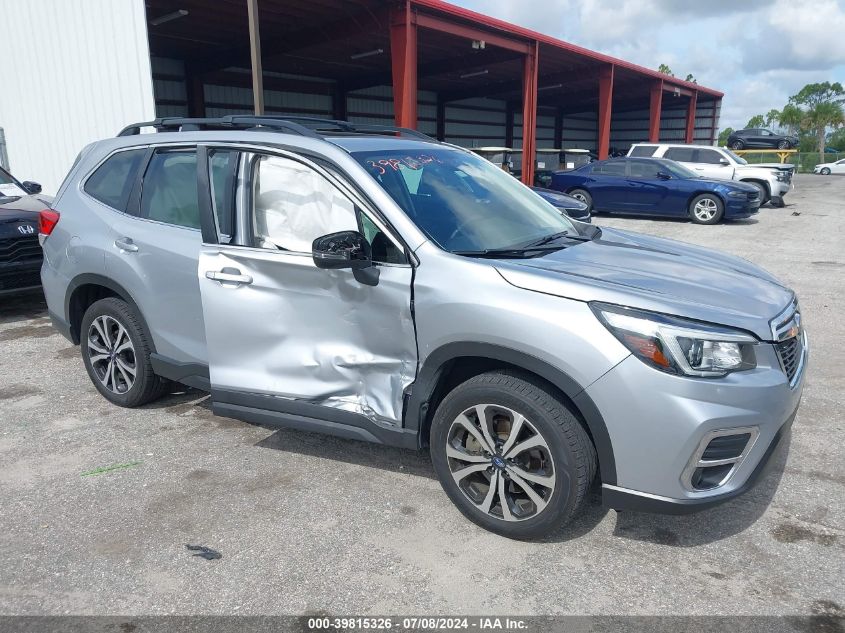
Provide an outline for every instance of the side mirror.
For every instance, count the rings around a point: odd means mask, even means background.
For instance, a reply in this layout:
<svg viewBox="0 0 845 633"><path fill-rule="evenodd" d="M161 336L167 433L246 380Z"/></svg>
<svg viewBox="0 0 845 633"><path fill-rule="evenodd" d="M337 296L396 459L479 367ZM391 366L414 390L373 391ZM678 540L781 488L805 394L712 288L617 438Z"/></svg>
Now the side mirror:
<svg viewBox="0 0 845 633"><path fill-rule="evenodd" d="M314 240L312 244L312 254L315 265L322 269L341 269L362 270L372 266L372 258L370 245L362 234L357 231L342 231L323 236Z"/></svg>
<svg viewBox="0 0 845 633"><path fill-rule="evenodd" d="M24 181L22 184L24 189L30 194L39 194L42 190L42 186L38 183L31 181Z"/></svg>
<svg viewBox="0 0 845 633"><path fill-rule="evenodd" d="M727 166L731 164L729 162L727 159L723 158L722 157L719 161L719 164L723 166Z"/></svg>
<svg viewBox="0 0 845 633"><path fill-rule="evenodd" d="M665 172L659 172L658 171L657 176L660 180L669 180L673 177L671 175Z"/></svg>

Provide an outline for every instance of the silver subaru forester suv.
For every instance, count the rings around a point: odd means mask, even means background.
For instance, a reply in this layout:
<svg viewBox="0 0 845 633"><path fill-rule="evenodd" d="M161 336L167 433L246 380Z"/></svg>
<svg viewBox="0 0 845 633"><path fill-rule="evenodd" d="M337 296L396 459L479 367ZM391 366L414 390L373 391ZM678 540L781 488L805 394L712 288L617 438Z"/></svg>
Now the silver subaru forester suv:
<svg viewBox="0 0 845 633"><path fill-rule="evenodd" d="M217 119L163 119L127 127L119 136L86 146L42 220L43 284L52 321L80 349L88 374L101 395L118 406L139 407L164 394L174 381L209 391L214 413L260 424L285 426L413 449L427 448L444 491L468 519L511 538L540 538L575 516L596 479L605 505L615 509L678 513L709 507L742 493L758 479L794 419L801 395L808 351L795 294L772 275L743 259L668 240L573 222L508 174L472 153L409 130L332 121L236 116Z"/></svg>

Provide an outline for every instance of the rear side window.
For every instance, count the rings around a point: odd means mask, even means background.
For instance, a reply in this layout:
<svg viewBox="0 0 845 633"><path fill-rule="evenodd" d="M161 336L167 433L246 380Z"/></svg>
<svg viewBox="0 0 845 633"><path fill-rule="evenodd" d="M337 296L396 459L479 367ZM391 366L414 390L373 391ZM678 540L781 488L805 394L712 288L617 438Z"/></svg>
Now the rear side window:
<svg viewBox="0 0 845 633"><path fill-rule="evenodd" d="M640 145L632 148L629 156L634 157L652 157L657 149L657 146L651 145Z"/></svg>
<svg viewBox="0 0 845 633"><path fill-rule="evenodd" d="M147 219L183 227L200 229L197 181L197 159L195 150L185 151L158 151L152 156L144 177L141 196L140 217Z"/></svg>
<svg viewBox="0 0 845 633"><path fill-rule="evenodd" d="M713 164L719 164L723 157L719 152L713 150L705 149L698 149L697 154L696 162L700 163Z"/></svg>
<svg viewBox="0 0 845 633"><path fill-rule="evenodd" d="M669 148L665 153L663 157L667 159L682 162L693 162L695 148Z"/></svg>
<svg viewBox="0 0 845 633"><path fill-rule="evenodd" d="M594 166L592 172L592 174L614 176L625 176L625 164L622 162L608 162L606 163L600 163Z"/></svg>
<svg viewBox="0 0 845 633"><path fill-rule="evenodd" d="M87 180L84 186L84 191L97 200L119 211L126 211L127 204L140 167L147 152L146 148L123 151L114 154L103 163Z"/></svg>

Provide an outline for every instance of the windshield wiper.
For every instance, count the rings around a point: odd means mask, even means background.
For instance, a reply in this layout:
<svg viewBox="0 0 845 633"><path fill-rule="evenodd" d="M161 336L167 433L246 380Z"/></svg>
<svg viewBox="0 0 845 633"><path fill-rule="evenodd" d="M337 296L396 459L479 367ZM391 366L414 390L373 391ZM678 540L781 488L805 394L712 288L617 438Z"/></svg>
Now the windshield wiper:
<svg viewBox="0 0 845 633"><path fill-rule="evenodd" d="M571 233L567 231L563 231L549 235L534 241L530 242L521 248L531 248L545 245L562 238L566 238L575 241L583 242L592 240L592 238Z"/></svg>
<svg viewBox="0 0 845 633"><path fill-rule="evenodd" d="M452 251L453 254L464 256L481 257L491 257L516 258L533 256L533 254L556 251L567 247L564 246L528 246L520 248L508 248L475 250L468 250Z"/></svg>

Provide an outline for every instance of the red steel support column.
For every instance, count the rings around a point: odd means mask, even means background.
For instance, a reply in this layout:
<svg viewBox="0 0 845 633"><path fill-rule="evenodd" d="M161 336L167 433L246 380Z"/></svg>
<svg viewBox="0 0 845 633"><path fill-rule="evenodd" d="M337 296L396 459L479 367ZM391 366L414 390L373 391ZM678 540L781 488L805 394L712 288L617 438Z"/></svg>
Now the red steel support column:
<svg viewBox="0 0 845 633"><path fill-rule="evenodd" d="M523 103L522 130L523 134L522 147L523 152L522 161L522 183L533 186L536 143L537 104L538 96L538 45L535 41L531 46L531 49L524 59L523 78Z"/></svg>
<svg viewBox="0 0 845 633"><path fill-rule="evenodd" d="M659 142L660 138L661 116L663 88L663 79L652 82L650 96L650 112L649 135L649 141L654 143Z"/></svg>
<svg viewBox="0 0 845 633"><path fill-rule="evenodd" d="M599 77L599 106L597 152L599 160L607 159L609 155L612 109L613 88L614 76L614 65L602 68Z"/></svg>
<svg viewBox="0 0 845 633"><path fill-rule="evenodd" d="M692 95L689 102L686 119L686 143L693 143L694 139L697 102L697 91L693 91Z"/></svg>
<svg viewBox="0 0 845 633"><path fill-rule="evenodd" d="M394 119L397 126L416 129L417 125L417 28L415 19L411 9L410 2L406 0L404 6L392 10L390 17L390 30L394 108Z"/></svg>

